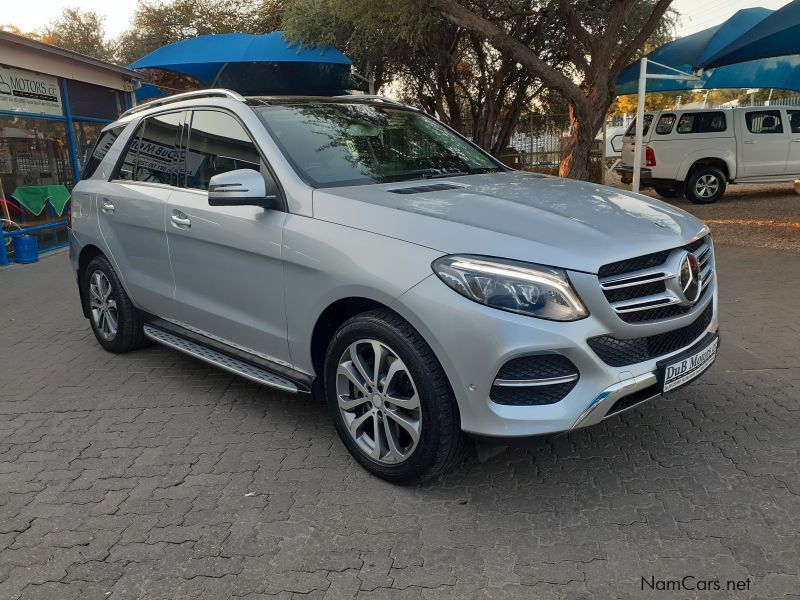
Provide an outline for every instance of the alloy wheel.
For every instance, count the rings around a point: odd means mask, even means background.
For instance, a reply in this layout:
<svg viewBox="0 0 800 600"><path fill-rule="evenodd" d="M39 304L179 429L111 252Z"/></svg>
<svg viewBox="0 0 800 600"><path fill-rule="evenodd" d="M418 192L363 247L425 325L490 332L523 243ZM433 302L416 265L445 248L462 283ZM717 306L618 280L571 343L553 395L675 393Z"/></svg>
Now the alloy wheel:
<svg viewBox="0 0 800 600"><path fill-rule="evenodd" d="M336 381L337 402L343 420L350 436L360 450L374 461L384 464L395 464L403 462L411 456L419 443L421 430L421 409L419 397L412 377L406 365L392 349L382 342L372 339L361 339L348 346L339 359Z"/></svg>
<svg viewBox="0 0 800 600"><path fill-rule="evenodd" d="M714 175L710 174L705 174L698 179L695 185L695 189L698 195L703 198L709 198L715 195L719 189L720 186L718 178Z"/></svg>
<svg viewBox="0 0 800 600"><path fill-rule="evenodd" d="M116 337L118 328L118 319L117 304L114 297L112 285L106 275L101 270L95 270L90 278L89 291L90 295L89 302L93 322L97 330L103 339L110 341Z"/></svg>

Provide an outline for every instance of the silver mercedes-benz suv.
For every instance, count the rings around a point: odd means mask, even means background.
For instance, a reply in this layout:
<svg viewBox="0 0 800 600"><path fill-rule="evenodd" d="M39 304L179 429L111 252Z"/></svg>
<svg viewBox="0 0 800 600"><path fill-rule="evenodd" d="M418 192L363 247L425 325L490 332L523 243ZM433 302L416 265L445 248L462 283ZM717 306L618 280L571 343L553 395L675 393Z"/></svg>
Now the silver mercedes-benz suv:
<svg viewBox="0 0 800 600"><path fill-rule="evenodd" d="M685 212L650 198L594 184L510 170L449 128L418 110L378 97L244 97L223 89L177 95L136 107L104 129L72 194L71 258L84 311L101 346L114 353L128 352L152 340L289 394L317 394L325 399L340 437L357 461L372 473L394 482L418 480L442 472L460 453L467 435L505 440L586 427L690 382L711 365L717 352L717 300L713 246L706 225Z"/></svg>

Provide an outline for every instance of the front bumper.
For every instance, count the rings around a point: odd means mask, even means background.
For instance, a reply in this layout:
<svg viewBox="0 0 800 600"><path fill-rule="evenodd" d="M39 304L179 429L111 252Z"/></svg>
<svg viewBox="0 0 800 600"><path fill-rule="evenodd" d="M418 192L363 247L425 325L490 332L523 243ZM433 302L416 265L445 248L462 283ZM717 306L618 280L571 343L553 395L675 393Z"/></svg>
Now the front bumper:
<svg viewBox="0 0 800 600"><path fill-rule="evenodd" d="M679 328L691 322L711 301L714 305L712 320L701 335L682 348L640 363L617 368L604 363L588 345L587 339L619 330L614 321L617 317L598 310L585 319L573 322L554 322L510 313L480 305L456 294L435 276L431 276L401 296L392 307L414 325L432 347L448 377L459 406L462 431L482 437L497 438L520 438L570 430L596 424L604 418L618 399L637 393L643 401L656 394L657 363L686 350L707 334L718 330L716 288L711 297L689 315L658 323L634 326L628 330L638 332L628 337L644 336ZM514 406L495 403L490 398L492 384L500 368L512 358L545 353L557 353L567 357L578 369L580 377L574 388L561 400L552 404L529 406ZM570 273L575 284L583 277L587 283L595 276ZM581 285L576 285L581 296L586 299Z"/></svg>

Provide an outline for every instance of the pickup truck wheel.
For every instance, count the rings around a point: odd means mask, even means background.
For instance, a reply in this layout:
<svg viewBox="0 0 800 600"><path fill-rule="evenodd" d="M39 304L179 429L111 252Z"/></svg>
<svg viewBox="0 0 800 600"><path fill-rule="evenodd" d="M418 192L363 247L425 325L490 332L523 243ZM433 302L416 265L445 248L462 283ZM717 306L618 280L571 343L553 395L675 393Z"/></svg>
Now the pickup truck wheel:
<svg viewBox="0 0 800 600"><path fill-rule="evenodd" d="M710 204L716 202L723 197L726 189L727 181L725 175L719 168L711 166L701 166L692 171L686 182L685 192L688 199L697 204Z"/></svg>
<svg viewBox="0 0 800 600"><path fill-rule="evenodd" d="M660 186L656 186L654 189L658 195L664 198L677 198L683 195L681 190L677 188L673 187Z"/></svg>
<svg viewBox="0 0 800 600"><path fill-rule="evenodd" d="M114 353L123 353L146 346L149 342L143 331L143 321L139 312L133 305L112 266L104 256L96 256L86 267L81 275L81 284L85 287L83 296L94 335L103 348Z"/></svg>
<svg viewBox="0 0 800 600"><path fill-rule="evenodd" d="M326 399L339 436L353 457L369 472L392 483L411 483L437 476L462 455L465 435L461 432L457 405L443 370L428 345L410 324L391 311L375 310L353 317L338 330L328 347L324 367L325 391Z"/></svg>

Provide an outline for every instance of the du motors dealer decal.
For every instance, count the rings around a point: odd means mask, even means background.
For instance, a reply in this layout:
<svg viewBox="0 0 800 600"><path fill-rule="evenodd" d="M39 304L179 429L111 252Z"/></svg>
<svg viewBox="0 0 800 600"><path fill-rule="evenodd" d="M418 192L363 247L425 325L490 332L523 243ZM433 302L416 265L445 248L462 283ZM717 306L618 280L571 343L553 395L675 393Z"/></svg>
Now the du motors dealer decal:
<svg viewBox="0 0 800 600"><path fill-rule="evenodd" d="M59 86L56 78L48 75L8 67L0 66L0 110L7 110L50 115L63 115Z"/></svg>

